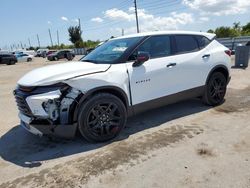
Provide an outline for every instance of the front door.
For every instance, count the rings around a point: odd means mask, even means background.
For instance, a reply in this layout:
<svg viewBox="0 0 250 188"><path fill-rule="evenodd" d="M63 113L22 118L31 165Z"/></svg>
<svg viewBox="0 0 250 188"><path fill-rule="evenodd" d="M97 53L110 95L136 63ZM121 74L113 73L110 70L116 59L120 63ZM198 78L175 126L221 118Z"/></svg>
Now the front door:
<svg viewBox="0 0 250 188"><path fill-rule="evenodd" d="M130 83L132 99L132 104L134 105L138 104L155 99L169 95L177 92L175 85L176 69L177 65L173 56L171 56L172 52L171 45L171 37L166 35L159 36L153 36L146 40L143 44L139 46L134 54L130 58L131 61L127 63L127 66L130 79ZM136 67L133 67L133 60L136 55L141 52L146 52L150 54L150 59L140 66Z"/></svg>

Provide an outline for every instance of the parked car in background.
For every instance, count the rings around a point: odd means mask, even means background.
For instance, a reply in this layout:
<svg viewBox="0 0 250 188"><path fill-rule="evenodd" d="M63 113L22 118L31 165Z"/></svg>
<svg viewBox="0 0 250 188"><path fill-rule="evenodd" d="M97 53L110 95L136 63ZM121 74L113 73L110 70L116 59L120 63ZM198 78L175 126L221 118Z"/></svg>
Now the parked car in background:
<svg viewBox="0 0 250 188"><path fill-rule="evenodd" d="M46 53L50 50L48 49L38 49L35 56L37 57L41 57L45 58L46 57Z"/></svg>
<svg viewBox="0 0 250 188"><path fill-rule="evenodd" d="M17 59L15 55L8 53L0 53L0 64L4 64L11 65L15 64L17 61Z"/></svg>
<svg viewBox="0 0 250 188"><path fill-rule="evenodd" d="M201 98L204 103L210 106L216 106L223 103L230 77L231 61L230 50L215 40L215 34L197 32L175 31L141 33L112 39L97 48L83 58L82 62L66 63L44 67L30 72L18 81L18 86L14 92L20 113L21 125L27 130L38 135L48 134L66 137L73 137L79 129L83 137L90 141L101 142L112 139L118 135L124 127L128 116L135 115L141 112L190 98Z"/></svg>
<svg viewBox="0 0 250 188"><path fill-rule="evenodd" d="M47 56L47 59L50 61L54 61L66 58L67 59L70 61L70 60L74 59L75 55L72 51L68 50L62 50L58 51Z"/></svg>
<svg viewBox="0 0 250 188"><path fill-rule="evenodd" d="M18 62L28 62L32 61L32 60L34 56L29 54L23 53L19 53L21 54L16 54L16 55Z"/></svg>
<svg viewBox="0 0 250 188"><path fill-rule="evenodd" d="M90 48L86 50L86 54L85 55L89 54L89 53L95 49L96 48Z"/></svg>
<svg viewBox="0 0 250 188"><path fill-rule="evenodd" d="M26 54L33 55L33 56L37 53L33 50L16 50L18 51L14 51L13 54L21 54L25 53Z"/></svg>
<svg viewBox="0 0 250 188"><path fill-rule="evenodd" d="M50 55L57 52L57 50L49 50L46 54L46 56Z"/></svg>

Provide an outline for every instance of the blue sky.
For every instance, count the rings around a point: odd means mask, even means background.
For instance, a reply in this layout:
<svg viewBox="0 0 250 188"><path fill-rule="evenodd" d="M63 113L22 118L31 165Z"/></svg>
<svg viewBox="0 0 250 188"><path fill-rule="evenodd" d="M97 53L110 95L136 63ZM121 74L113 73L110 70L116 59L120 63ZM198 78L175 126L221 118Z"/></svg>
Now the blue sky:
<svg viewBox="0 0 250 188"><path fill-rule="evenodd" d="M123 28L126 35L136 32L133 5L133 0L48 0L39 1L37 0L1 0L0 5L1 9L0 14L0 48L8 47L13 44L18 45L22 42L23 45L29 46L28 39L30 39L32 46L37 46L36 34L39 35L42 47L50 44L48 29L50 28L52 34L53 42L56 43L56 31L59 30L60 43L70 44L68 37L67 28L71 25L77 25L77 18L81 19L84 40L90 39L93 40L104 40L112 36L120 36ZM230 26L235 22L241 22L241 24L245 24L250 21L250 1L246 0L153 0L138 0L138 8L140 27L142 31L167 30L173 30L177 29L182 30L205 31L211 28L213 29L219 26Z"/></svg>

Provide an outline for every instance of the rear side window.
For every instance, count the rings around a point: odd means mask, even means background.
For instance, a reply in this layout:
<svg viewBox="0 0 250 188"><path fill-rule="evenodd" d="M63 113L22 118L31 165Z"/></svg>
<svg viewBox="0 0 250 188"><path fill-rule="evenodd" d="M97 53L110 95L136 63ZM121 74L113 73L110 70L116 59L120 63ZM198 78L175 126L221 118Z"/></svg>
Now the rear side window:
<svg viewBox="0 0 250 188"><path fill-rule="evenodd" d="M195 36L196 39L200 48L201 49L205 48L210 42L210 40L204 36L197 36L199 35Z"/></svg>
<svg viewBox="0 0 250 188"><path fill-rule="evenodd" d="M2 54L4 55L1 55L1 57L11 57L11 55L6 54Z"/></svg>
<svg viewBox="0 0 250 188"><path fill-rule="evenodd" d="M178 54L183 53L187 53L197 51L199 50L199 47L197 41L194 36L190 35L177 35L175 36L176 48L176 53Z"/></svg>
<svg viewBox="0 0 250 188"><path fill-rule="evenodd" d="M141 45L137 50L137 52L147 52L149 53L151 58L158 58L167 56L171 55L171 46L170 37L168 36L152 36Z"/></svg>

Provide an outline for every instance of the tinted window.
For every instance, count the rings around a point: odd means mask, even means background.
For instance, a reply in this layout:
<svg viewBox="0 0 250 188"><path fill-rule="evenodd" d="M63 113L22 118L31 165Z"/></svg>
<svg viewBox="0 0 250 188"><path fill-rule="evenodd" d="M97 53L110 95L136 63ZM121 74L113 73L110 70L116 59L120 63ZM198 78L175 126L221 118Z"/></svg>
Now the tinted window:
<svg viewBox="0 0 250 188"><path fill-rule="evenodd" d="M176 52L179 53L184 53L191 52L199 50L199 47L197 42L194 36L190 35L177 35L175 36L176 46Z"/></svg>
<svg viewBox="0 0 250 188"><path fill-rule="evenodd" d="M171 54L170 39L170 37L168 36L152 36L143 43L137 50L137 52L145 52L149 53L151 59L152 58L156 58L163 57L167 56Z"/></svg>
<svg viewBox="0 0 250 188"><path fill-rule="evenodd" d="M0 56L2 57L12 57L8 54L4 54L2 55Z"/></svg>
<svg viewBox="0 0 250 188"><path fill-rule="evenodd" d="M195 38L196 38L200 48L201 49L207 46L210 42L210 40L204 36L195 36Z"/></svg>

